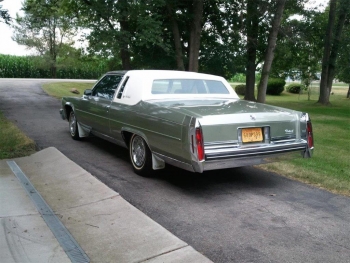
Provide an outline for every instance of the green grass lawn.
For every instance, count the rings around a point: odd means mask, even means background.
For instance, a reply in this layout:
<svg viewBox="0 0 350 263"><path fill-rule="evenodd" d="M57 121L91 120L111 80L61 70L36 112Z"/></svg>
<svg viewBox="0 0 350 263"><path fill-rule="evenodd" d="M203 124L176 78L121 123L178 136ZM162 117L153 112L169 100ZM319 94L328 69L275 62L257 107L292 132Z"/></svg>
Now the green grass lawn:
<svg viewBox="0 0 350 263"><path fill-rule="evenodd" d="M57 82L53 83L49 83L43 84L43 90L49 95L60 99L65 96L82 96L83 93L85 89L90 89L93 87L94 83L82 82ZM81 93L79 94L75 94L70 91L72 89L76 89Z"/></svg>
<svg viewBox="0 0 350 263"><path fill-rule="evenodd" d="M323 106L316 103L319 96L319 83L312 85L310 91L310 101L307 92L301 95L284 92L279 96L266 96L266 103L268 104L288 108L309 113L312 121L314 134L315 148L313 158L309 159L296 159L287 161L256 166L259 168L275 172L285 176L299 180L328 190L334 192L350 196L350 100L346 98L348 88L348 84L338 83L333 85L332 90L333 94L330 98L331 106ZM238 83L230 84L234 87Z"/></svg>
<svg viewBox="0 0 350 263"><path fill-rule="evenodd" d="M334 95L330 95L331 106L326 107L316 104L318 98L318 94L312 95L310 102L305 94L300 96L282 93L284 95L275 97L267 96L267 103L274 105L293 109L308 112L311 118L313 126L315 147L313 158L309 159L296 159L286 162L275 164L271 164L260 166L264 169L271 170L289 177L298 179L304 182L319 186L328 190L350 196L350 100L346 98L347 88L337 87L333 87Z"/></svg>
<svg viewBox="0 0 350 263"><path fill-rule="evenodd" d="M6 119L0 111L0 159L6 159L20 157L29 155L35 152L35 145L34 141L29 138L25 135L11 122Z"/></svg>
<svg viewBox="0 0 350 263"><path fill-rule="evenodd" d="M257 166L258 168L267 170L323 188L333 192L345 195L350 196L350 100L346 98L348 86L344 84L338 84L333 86L333 95L331 95L331 105L326 107L316 104L318 97L318 87L315 83L311 88L310 101L306 92L300 95L283 92L280 96L267 96L266 103L309 113L313 124L315 147L313 158L309 159L303 159L301 158L288 161ZM54 83L46 84L42 87L48 94L57 98L64 96L81 96L84 90L92 87L93 83L70 83ZM0 139L0 158L10 158L11 152L16 148L15 143L21 141L19 149L26 149L28 145L33 145L27 137L23 136L21 140L17 139L18 133L11 130L4 129L3 123L7 123L9 129L13 129L13 124L3 121L3 116L0 114L1 119L0 134L0 138L11 138L15 137L6 147ZM72 94L69 90L74 87L80 91L80 95ZM21 155L21 150L14 150Z"/></svg>

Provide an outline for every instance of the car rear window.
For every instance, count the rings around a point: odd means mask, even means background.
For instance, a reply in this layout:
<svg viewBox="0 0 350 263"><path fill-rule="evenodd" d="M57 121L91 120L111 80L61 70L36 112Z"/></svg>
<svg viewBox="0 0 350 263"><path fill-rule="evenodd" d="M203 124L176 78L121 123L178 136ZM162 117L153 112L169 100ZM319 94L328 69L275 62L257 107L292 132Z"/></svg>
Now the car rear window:
<svg viewBox="0 0 350 263"><path fill-rule="evenodd" d="M158 80L154 80L152 87L152 94L230 94L226 87L221 81L213 80L189 79L162 79Z"/></svg>

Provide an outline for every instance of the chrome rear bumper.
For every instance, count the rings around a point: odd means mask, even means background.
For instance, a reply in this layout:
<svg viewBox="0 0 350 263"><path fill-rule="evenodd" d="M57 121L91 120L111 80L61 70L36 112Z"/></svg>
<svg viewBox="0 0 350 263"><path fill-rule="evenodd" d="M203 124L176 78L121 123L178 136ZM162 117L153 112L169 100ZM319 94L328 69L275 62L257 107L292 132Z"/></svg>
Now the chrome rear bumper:
<svg viewBox="0 0 350 263"><path fill-rule="evenodd" d="M158 153L153 152L156 156L167 163L192 172L202 173L205 171L239 167L246 166L256 165L303 157L308 158L312 157L313 149L307 148L307 143L303 141L304 142L285 145L277 145L251 148L240 149L236 148L235 150L229 147L224 148L220 150L212 151L206 149L206 157L204 161L200 162L194 160L190 163L180 161Z"/></svg>
<svg viewBox="0 0 350 263"><path fill-rule="evenodd" d="M248 166L281 161L300 157L309 158L312 156L313 150L308 148L306 141L302 140L301 142L275 145L275 144L248 147L244 148L234 147L228 147L224 148L216 147L210 147L205 151L206 155L205 161L198 163L193 163L193 167L196 172L202 173L203 171L221 169Z"/></svg>

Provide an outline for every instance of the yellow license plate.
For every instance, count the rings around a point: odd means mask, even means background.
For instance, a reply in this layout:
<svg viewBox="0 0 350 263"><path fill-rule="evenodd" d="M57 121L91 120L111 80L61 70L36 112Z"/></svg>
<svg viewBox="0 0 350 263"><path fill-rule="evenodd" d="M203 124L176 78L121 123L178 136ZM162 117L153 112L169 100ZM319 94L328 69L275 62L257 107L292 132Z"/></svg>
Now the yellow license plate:
<svg viewBox="0 0 350 263"><path fill-rule="evenodd" d="M262 128L244 128L246 129L242 129L242 141L243 143L256 142L262 142L263 140Z"/></svg>

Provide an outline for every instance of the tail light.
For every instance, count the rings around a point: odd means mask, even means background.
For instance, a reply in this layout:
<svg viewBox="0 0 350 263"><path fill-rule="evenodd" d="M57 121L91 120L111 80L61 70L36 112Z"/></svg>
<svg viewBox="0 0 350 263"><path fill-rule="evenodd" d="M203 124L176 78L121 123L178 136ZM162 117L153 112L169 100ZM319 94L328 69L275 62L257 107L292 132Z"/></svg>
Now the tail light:
<svg viewBox="0 0 350 263"><path fill-rule="evenodd" d="M313 134L311 121L308 121L307 124L307 138L308 146L309 148L313 148L314 147Z"/></svg>
<svg viewBox="0 0 350 263"><path fill-rule="evenodd" d="M199 161L205 160L204 159L204 147L203 138L202 129L200 128L196 128L195 133L196 144L197 150L197 156Z"/></svg>

